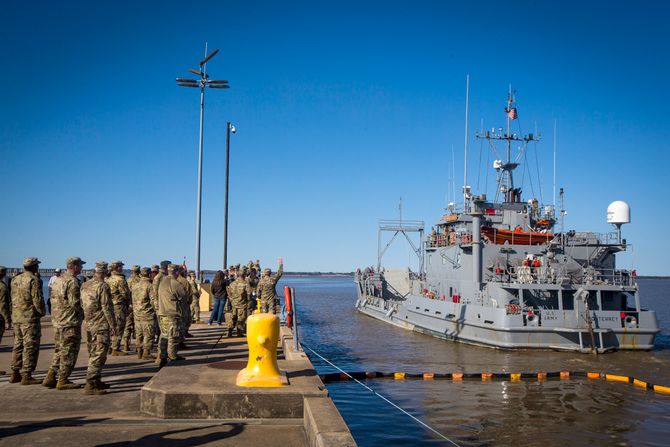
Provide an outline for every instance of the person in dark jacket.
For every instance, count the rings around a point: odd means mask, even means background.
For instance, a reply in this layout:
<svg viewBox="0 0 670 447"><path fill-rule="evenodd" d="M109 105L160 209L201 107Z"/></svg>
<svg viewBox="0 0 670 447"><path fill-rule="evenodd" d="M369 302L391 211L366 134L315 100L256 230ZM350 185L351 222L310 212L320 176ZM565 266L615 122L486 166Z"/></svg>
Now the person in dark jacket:
<svg viewBox="0 0 670 447"><path fill-rule="evenodd" d="M223 271L220 270L215 273L212 283L211 291L214 298L214 304L208 323L209 326L216 319L218 325L222 325L222 321L224 308L227 298L227 293L226 288L228 284L228 281Z"/></svg>

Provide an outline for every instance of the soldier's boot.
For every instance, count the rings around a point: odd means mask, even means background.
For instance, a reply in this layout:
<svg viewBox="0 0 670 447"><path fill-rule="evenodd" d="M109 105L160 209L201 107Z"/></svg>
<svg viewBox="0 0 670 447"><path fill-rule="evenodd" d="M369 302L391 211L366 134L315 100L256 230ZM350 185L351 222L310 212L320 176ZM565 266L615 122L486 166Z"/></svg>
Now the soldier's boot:
<svg viewBox="0 0 670 447"><path fill-rule="evenodd" d="M108 384L103 382L99 378L98 380L97 378L95 382L96 388L103 390L109 389L112 386Z"/></svg>
<svg viewBox="0 0 670 447"><path fill-rule="evenodd" d="M161 369L165 366L167 365L167 359L158 359L158 365L159 369Z"/></svg>
<svg viewBox="0 0 670 447"><path fill-rule="evenodd" d="M67 390L78 389L82 387L83 386L70 381L66 378L59 378L56 387L57 390Z"/></svg>
<svg viewBox="0 0 670 447"><path fill-rule="evenodd" d="M230 338L232 337L232 329L228 329L227 332L227 337Z"/></svg>
<svg viewBox="0 0 670 447"><path fill-rule="evenodd" d="M129 341L125 341L127 342L123 343L122 350L123 351L127 353L131 352L130 348L130 344Z"/></svg>
<svg viewBox="0 0 670 447"><path fill-rule="evenodd" d="M126 356L129 354L125 352L120 350L114 349L112 349L111 356Z"/></svg>
<svg viewBox="0 0 670 447"><path fill-rule="evenodd" d="M174 357L169 359L170 362L177 361L181 361L185 360L185 357L177 355Z"/></svg>
<svg viewBox="0 0 670 447"><path fill-rule="evenodd" d="M101 389L96 386L96 382L88 379L84 388L84 394L87 395L102 395L107 393L104 389Z"/></svg>
<svg viewBox="0 0 670 447"><path fill-rule="evenodd" d="M29 373L25 374L22 374L21 385L35 385L43 383L41 382L43 381L33 378L32 375Z"/></svg>
<svg viewBox="0 0 670 447"><path fill-rule="evenodd" d="M243 337L243 331L241 330L236 330L236 336L239 337Z"/></svg>
<svg viewBox="0 0 670 447"><path fill-rule="evenodd" d="M113 349L114 348L110 347L108 349L108 355L111 355L113 351Z"/></svg>
<svg viewBox="0 0 670 447"><path fill-rule="evenodd" d="M146 359L150 359L152 360L156 358L152 355L150 350L148 349L144 349L142 352L141 358Z"/></svg>
<svg viewBox="0 0 670 447"><path fill-rule="evenodd" d="M46 376L42 382L42 385L48 388L54 389L57 385L57 375L56 370L52 369L54 368L49 368L49 369Z"/></svg>
<svg viewBox="0 0 670 447"><path fill-rule="evenodd" d="M19 372L17 371L13 371L11 377L10 375L9 383L17 383L21 381L21 376Z"/></svg>

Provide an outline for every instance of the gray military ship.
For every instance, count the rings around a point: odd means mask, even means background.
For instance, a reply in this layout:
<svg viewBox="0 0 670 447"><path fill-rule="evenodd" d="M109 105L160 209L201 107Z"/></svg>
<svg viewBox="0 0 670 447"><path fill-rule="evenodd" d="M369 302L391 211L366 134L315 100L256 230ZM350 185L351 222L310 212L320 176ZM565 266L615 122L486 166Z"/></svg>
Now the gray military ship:
<svg viewBox="0 0 670 447"><path fill-rule="evenodd" d="M560 192L560 209L557 214L554 205L543 205L535 198L523 202L521 188L514 186L514 174L520 157L511 158L512 143L524 147L539 139L532 134L518 135L510 132L511 122L518 116L511 90L505 110L507 117L507 133L501 129L478 133L477 137L493 145L502 144L507 148L507 160L494 161L497 185L494 200L488 200L485 194L475 195L464 185L464 206L458 210L452 202L445 213L427 235L421 221L385 220L378 223L378 265L355 271L358 298L355 306L359 312L406 329L454 341L502 349L549 349L600 353L612 350L652 350L659 328L655 312L642 307L635 271L617 268L615 256L629 247L621 235L621 226L630 222L630 208L625 202L615 201L607 208L607 222L616 226L616 232L605 234L590 232L564 231L563 188ZM419 257L419 272L408 269L384 269L381 264L382 255L397 236L405 237ZM392 239L382 249L382 235L386 232L394 233ZM420 246L414 242L416 233Z"/></svg>

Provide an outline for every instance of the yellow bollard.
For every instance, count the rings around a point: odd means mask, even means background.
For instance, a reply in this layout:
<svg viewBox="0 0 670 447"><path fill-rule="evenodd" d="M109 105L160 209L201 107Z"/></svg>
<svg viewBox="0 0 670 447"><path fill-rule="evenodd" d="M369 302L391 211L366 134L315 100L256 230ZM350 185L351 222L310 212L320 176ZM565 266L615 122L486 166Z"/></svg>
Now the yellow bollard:
<svg viewBox="0 0 670 447"><path fill-rule="evenodd" d="M257 310L254 314L247 319L247 339L249 350L249 357L247 367L239 372L236 381L237 386L260 387L279 387L289 385L286 376L279 371L277 360L277 345L279 337L279 316L267 313L261 313Z"/></svg>

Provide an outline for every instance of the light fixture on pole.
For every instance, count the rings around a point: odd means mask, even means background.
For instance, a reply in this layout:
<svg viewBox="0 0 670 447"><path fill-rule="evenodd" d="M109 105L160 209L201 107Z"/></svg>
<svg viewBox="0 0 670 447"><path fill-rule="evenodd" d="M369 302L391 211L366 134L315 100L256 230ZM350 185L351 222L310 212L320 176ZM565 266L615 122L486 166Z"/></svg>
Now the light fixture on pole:
<svg viewBox="0 0 670 447"><path fill-rule="evenodd" d="M200 267L201 223L202 174L203 148L203 129L204 107L204 92L206 87L209 88L226 89L230 87L227 80L211 80L206 73L206 63L220 51L215 49L199 62L199 70L189 68L188 71L200 77L199 79L181 78L176 78L178 86L187 87L200 88L200 113L199 136L198 183L196 225L196 278L201 281Z"/></svg>
<svg viewBox="0 0 670 447"><path fill-rule="evenodd" d="M236 127L229 122L227 122L226 129L226 159L225 182L225 195L224 218L224 232L223 255L223 269L227 269L227 250L228 228L228 208L229 186L229 170L230 136L231 132L236 134Z"/></svg>

